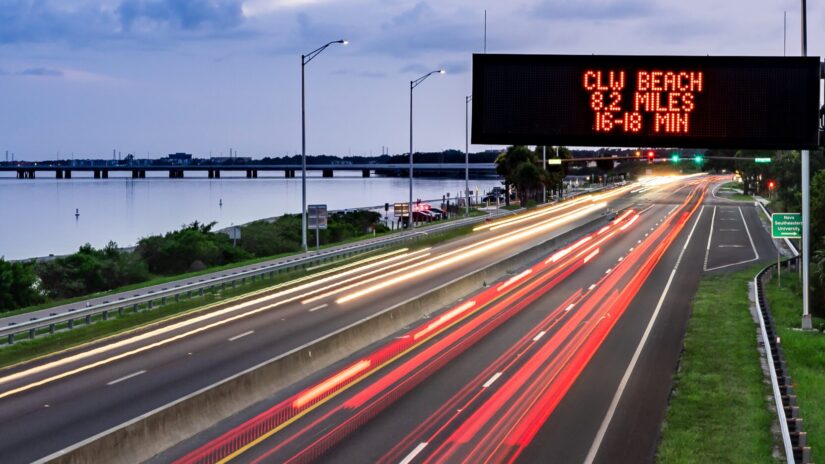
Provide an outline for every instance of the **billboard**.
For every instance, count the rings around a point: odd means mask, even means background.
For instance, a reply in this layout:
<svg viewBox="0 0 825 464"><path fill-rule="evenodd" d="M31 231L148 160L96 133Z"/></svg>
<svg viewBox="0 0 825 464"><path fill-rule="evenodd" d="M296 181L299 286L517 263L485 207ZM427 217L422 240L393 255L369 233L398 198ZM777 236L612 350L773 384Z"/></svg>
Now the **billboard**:
<svg viewBox="0 0 825 464"><path fill-rule="evenodd" d="M473 60L472 144L543 144L589 146L786 149L812 149L818 145L820 68L819 57L744 57L541 55L475 54Z"/></svg>

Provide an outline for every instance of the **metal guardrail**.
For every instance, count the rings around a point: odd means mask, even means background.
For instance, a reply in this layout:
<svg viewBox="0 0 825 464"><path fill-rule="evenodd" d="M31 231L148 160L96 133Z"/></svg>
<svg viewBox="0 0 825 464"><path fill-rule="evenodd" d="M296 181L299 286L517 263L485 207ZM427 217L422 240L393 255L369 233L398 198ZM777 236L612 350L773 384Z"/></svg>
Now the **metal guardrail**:
<svg viewBox="0 0 825 464"><path fill-rule="evenodd" d="M794 464L798 461L802 463L811 463L811 452L810 447L806 446L807 437L802 428L803 421L800 416L790 376L787 372L787 368L779 339L776 335L775 324L764 293L764 282L772 277L775 268L781 264L773 263L760 271L754 278L755 299L760 332L768 366L772 392L778 419L785 457L789 464ZM789 240L785 239L794 256L782 263L798 263L799 252ZM757 202L762 208L764 212L770 216L761 203Z"/></svg>
<svg viewBox="0 0 825 464"><path fill-rule="evenodd" d="M15 324L0 328L0 344L4 340L9 345L14 343L16 334L28 334L28 338L34 338L46 328L48 334L53 334L60 324L72 329L78 320L90 325L97 318L107 320L112 312L120 314L127 310L138 311L141 305L146 305L150 310L159 299L162 306L171 298L178 302L182 296L192 297L194 292L201 297L207 290L222 289L229 285L236 287L238 282L246 283L247 279L254 281L259 277L273 276L278 272L294 270L313 264L374 250L406 241L421 238L435 232L440 232L483 221L490 217L486 215L461 219L419 231L410 231L398 235L323 251L275 263L220 276L199 279L195 282L176 285L170 288L141 295L98 304L76 310L70 309L66 312Z"/></svg>
<svg viewBox="0 0 825 464"><path fill-rule="evenodd" d="M13 344L17 334L27 334L29 339L42 335L55 333L60 325L65 325L67 329L72 329L78 320L87 325L95 322L96 318L107 320L113 311L120 315L129 309L135 312L139 311L141 304L152 310L155 306L155 302L159 300L162 306L169 297L178 302L182 296L193 297L193 292L202 297L207 290L213 290L219 286L222 290L228 284L235 288L239 280L243 285L249 279L254 282L258 277L273 276L278 272L294 270L333 259L374 250L406 241L424 237L435 232L440 232L487 220L491 215L485 215L460 219L418 231L407 231L398 235L347 246L339 247L275 263L216 277L199 279L195 282L179 285L146 294L105 302L76 310L71 309L61 314L56 314L19 323L11 323L7 326L0 328L0 347ZM611 187L602 187L568 196L564 200L581 195L605 190ZM514 214L514 212L497 210L501 215Z"/></svg>

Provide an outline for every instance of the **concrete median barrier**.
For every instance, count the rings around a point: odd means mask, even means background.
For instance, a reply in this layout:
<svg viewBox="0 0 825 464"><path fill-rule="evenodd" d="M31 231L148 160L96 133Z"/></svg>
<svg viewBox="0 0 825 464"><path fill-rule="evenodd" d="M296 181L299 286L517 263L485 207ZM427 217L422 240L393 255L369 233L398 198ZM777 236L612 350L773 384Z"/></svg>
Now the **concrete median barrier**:
<svg viewBox="0 0 825 464"><path fill-rule="evenodd" d="M214 384L204 388L42 459L37 462L76 463L125 463L142 462L228 417L272 396L280 390L386 337L478 289L545 256L550 251L602 226L607 220L604 215L583 224L575 229L551 238L539 245L481 269L475 270L433 289L429 292L393 306Z"/></svg>

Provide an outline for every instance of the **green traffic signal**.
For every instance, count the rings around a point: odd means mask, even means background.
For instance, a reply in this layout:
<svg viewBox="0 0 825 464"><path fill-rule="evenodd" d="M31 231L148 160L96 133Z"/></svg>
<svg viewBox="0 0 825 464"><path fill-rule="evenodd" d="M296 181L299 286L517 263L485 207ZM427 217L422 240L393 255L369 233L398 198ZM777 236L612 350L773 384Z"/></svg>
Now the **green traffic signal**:
<svg viewBox="0 0 825 464"><path fill-rule="evenodd" d="M702 164L704 161L704 156L700 154L696 154L693 158L694 163L698 164Z"/></svg>
<svg viewBox="0 0 825 464"><path fill-rule="evenodd" d="M680 156L677 154L673 154L671 157L671 161L674 163L679 163L680 160Z"/></svg>

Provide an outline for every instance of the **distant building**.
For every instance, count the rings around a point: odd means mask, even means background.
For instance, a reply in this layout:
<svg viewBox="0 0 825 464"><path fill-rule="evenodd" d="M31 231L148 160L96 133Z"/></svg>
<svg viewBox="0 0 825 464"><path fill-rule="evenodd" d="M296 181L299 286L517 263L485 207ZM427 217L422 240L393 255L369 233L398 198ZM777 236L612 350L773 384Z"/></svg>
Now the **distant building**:
<svg viewBox="0 0 825 464"><path fill-rule="evenodd" d="M179 153L170 154L165 158L170 164L183 165L188 164L192 161L193 155L185 153Z"/></svg>

